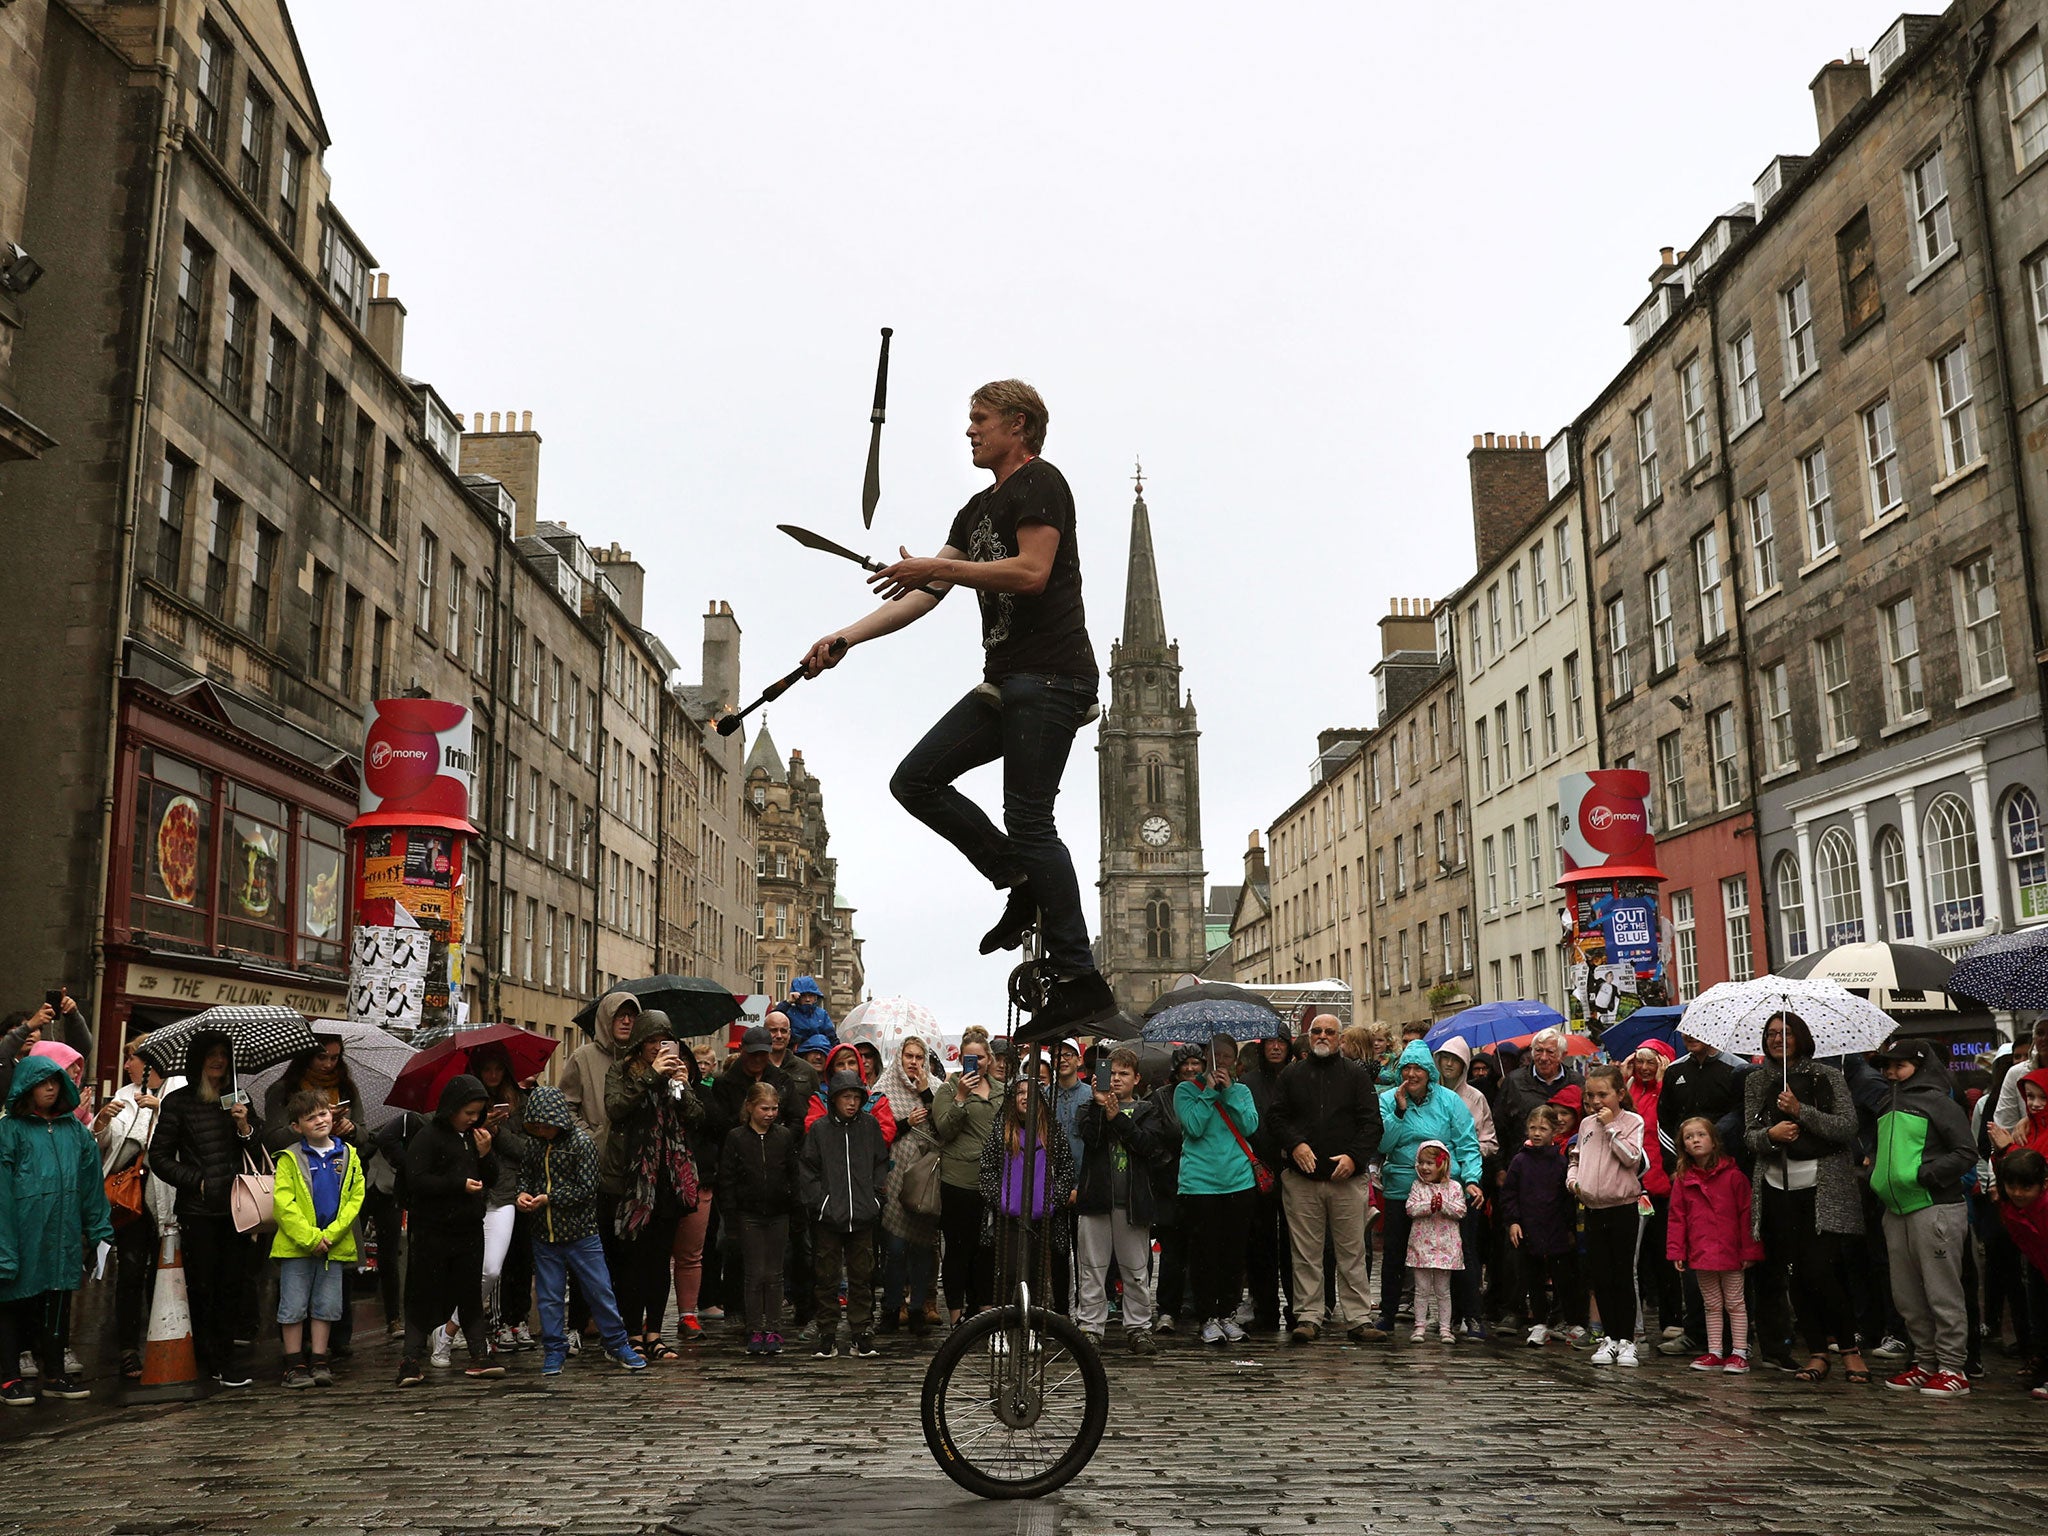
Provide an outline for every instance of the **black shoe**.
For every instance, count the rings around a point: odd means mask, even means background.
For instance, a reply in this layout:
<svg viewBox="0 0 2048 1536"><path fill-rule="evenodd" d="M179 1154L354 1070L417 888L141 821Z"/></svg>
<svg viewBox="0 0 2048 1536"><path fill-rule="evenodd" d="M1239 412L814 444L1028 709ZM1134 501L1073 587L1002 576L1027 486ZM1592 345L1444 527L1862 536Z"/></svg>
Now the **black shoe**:
<svg viewBox="0 0 2048 1536"><path fill-rule="evenodd" d="M1009 889L1005 908L999 920L980 941L979 953L990 956L1000 950L1014 950L1019 948L1024 938L1038 922L1038 907L1027 882L1022 881Z"/></svg>
<svg viewBox="0 0 2048 1536"><path fill-rule="evenodd" d="M1092 972L1052 983L1049 1003L1013 1036L1013 1043L1019 1047L1046 1043L1118 1016L1119 1011L1111 988L1100 972Z"/></svg>

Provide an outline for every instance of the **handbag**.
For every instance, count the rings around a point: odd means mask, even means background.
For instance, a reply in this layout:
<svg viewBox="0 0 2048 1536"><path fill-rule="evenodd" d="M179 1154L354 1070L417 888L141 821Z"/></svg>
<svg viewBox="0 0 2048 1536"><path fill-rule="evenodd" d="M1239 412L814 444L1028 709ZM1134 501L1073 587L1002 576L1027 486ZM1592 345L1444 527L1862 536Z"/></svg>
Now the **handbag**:
<svg viewBox="0 0 2048 1536"><path fill-rule="evenodd" d="M905 1210L921 1217L937 1217L941 1208L941 1148L934 1139L914 1128L906 1139L911 1145L900 1157L898 1171L898 1200Z"/></svg>
<svg viewBox="0 0 2048 1536"><path fill-rule="evenodd" d="M121 1168L103 1179L103 1189L109 1205L112 1225L118 1230L141 1216L145 1210L148 1148L157 1110L151 1108L149 1129L143 1134L135 1157Z"/></svg>
<svg viewBox="0 0 2048 1536"><path fill-rule="evenodd" d="M274 1210L275 1162L265 1151L263 1166L259 1169L251 1152L245 1148L242 1153L243 1171L234 1176L229 1197L230 1213L238 1232L268 1234L274 1232L276 1226Z"/></svg>
<svg viewBox="0 0 2048 1536"><path fill-rule="evenodd" d="M1258 1192L1262 1194L1270 1193L1274 1186L1274 1174L1255 1153L1226 1110L1219 1104L1217 1112L1249 1161Z"/></svg>

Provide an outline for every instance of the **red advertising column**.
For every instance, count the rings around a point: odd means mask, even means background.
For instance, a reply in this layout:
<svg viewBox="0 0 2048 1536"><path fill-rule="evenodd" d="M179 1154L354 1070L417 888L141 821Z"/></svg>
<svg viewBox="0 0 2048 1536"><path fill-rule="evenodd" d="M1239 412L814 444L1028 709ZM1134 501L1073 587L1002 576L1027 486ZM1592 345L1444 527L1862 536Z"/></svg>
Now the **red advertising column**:
<svg viewBox="0 0 2048 1536"><path fill-rule="evenodd" d="M1648 805L1651 788L1648 772L1616 769L1569 775L1559 780L1562 873L1557 883L1571 898L1563 940L1571 954L1569 985L1572 1024L1597 1038L1605 1027L1643 1006L1660 1006L1670 1001L1670 942L1660 918L1657 889L1666 877L1658 867Z"/></svg>
<svg viewBox="0 0 2048 1536"><path fill-rule="evenodd" d="M468 1012L462 970L468 839L477 834L468 817L473 769L471 715L465 706L429 699L403 698L374 702L364 748L359 813L348 829L354 923L348 1003L350 1017L403 1034L464 1020Z"/></svg>

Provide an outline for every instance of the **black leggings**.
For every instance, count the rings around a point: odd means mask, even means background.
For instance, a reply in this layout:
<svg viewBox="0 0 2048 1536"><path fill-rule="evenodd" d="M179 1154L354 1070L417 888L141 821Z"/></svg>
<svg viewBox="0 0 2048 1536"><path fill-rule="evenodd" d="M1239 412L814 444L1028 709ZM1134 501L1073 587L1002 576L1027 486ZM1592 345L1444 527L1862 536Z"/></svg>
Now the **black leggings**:
<svg viewBox="0 0 2048 1536"><path fill-rule="evenodd" d="M139 1354L144 1347L158 1248L158 1228L152 1215L147 1210L116 1228L114 1242L117 1261L115 1293L116 1309L116 1344L119 1351Z"/></svg>
<svg viewBox="0 0 2048 1536"><path fill-rule="evenodd" d="M1248 1190L1224 1194L1181 1194L1178 1198L1178 1217L1187 1242L1191 1312L1202 1321L1234 1318L1243 1292L1247 1238L1255 1192Z"/></svg>
<svg viewBox="0 0 2048 1536"><path fill-rule="evenodd" d="M617 1235L615 1221L621 1197L600 1196L600 1227L618 1309L628 1335L637 1339L661 1333L672 1272L672 1247L681 1212L659 1202L646 1223L631 1238Z"/></svg>
<svg viewBox="0 0 2048 1536"><path fill-rule="evenodd" d="M993 1253L980 1243L984 1203L978 1188L963 1188L941 1183L940 1227L943 1244L942 1282L948 1309L968 1313L990 1305Z"/></svg>
<svg viewBox="0 0 2048 1536"><path fill-rule="evenodd" d="M1763 1184L1762 1233L1768 1265L1777 1274L1789 1274L1790 1295L1797 1324L1811 1356L1826 1358L1830 1336L1848 1353L1857 1346L1854 1314L1838 1268L1839 1236L1815 1230L1816 1191L1812 1188L1792 1192Z"/></svg>
<svg viewBox="0 0 2048 1536"><path fill-rule="evenodd" d="M19 1357L25 1344L33 1350L46 1380L64 1377L64 1355L68 1344L72 1291L55 1290L0 1303L0 1380L13 1380L17 1374Z"/></svg>
<svg viewBox="0 0 2048 1536"><path fill-rule="evenodd" d="M1636 1268L1642 1221L1633 1202L1620 1206L1582 1209L1587 1283L1598 1306L1601 1322L1607 1338L1617 1343L1630 1343L1634 1339L1637 1317Z"/></svg>

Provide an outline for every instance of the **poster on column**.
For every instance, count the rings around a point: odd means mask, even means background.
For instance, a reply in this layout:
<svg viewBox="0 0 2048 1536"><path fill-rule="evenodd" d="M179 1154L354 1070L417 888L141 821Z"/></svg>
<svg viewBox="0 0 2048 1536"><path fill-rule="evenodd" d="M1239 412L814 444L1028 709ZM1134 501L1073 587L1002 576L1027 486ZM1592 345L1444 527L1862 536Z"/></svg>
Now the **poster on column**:
<svg viewBox="0 0 2048 1536"><path fill-rule="evenodd" d="M352 941L348 1014L356 1021L407 1035L421 1027L425 1009L432 935L417 926L362 926L355 928Z"/></svg>

